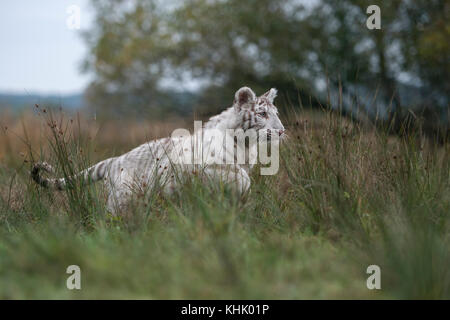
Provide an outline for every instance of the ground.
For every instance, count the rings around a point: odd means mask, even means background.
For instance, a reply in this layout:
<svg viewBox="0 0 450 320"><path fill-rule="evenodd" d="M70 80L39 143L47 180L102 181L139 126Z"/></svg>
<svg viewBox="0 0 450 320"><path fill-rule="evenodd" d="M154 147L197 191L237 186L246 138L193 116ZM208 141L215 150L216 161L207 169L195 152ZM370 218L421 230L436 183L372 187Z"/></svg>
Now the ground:
<svg viewBox="0 0 450 320"><path fill-rule="evenodd" d="M68 192L49 192L37 186L30 180L28 171L32 162L42 158L59 167L59 172L76 170L106 157L120 154L148 139L167 135L175 128L188 126L186 119L161 122L101 122L81 117L52 115L41 110L36 114L1 118L0 147L0 298L65 299L96 298L203 299L288 299L363 298L374 299L397 298L450 298L449 248L450 222L449 144L439 145L421 138L418 130L395 138L368 125L356 124L334 114L299 110L285 118L289 139L281 146L281 169L276 176L258 176L258 169L253 176L251 194L244 198L237 197L227 186L202 184L194 178L169 198L153 190L137 196L126 212L117 217L105 212L104 194L100 184L89 186L78 185ZM381 270L381 290L369 290L366 285L368 265L379 265ZM68 290L66 268L70 265L79 265L81 270L81 290Z"/></svg>

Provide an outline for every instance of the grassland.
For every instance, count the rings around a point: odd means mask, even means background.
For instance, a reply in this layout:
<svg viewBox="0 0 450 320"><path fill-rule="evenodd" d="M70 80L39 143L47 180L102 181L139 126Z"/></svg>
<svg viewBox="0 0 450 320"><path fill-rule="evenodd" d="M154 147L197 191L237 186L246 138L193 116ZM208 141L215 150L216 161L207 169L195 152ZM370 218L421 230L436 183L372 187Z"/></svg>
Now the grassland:
<svg viewBox="0 0 450 320"><path fill-rule="evenodd" d="M169 134L174 128L191 126L187 120L169 120L165 123L146 121L100 123L88 118L55 115L52 121L42 110L38 114L26 114L19 118L2 115L0 137L0 299L30 298L35 299L133 298L164 299L200 298L211 299L314 299L337 298L376 299L405 298L450 299L450 173L449 144L437 145L421 137L419 127L400 137L389 136L383 130L357 124L330 113L299 112L285 118L290 138L282 145L280 172L274 176L252 175L252 193L245 199L238 198L225 187L200 183L194 179L169 197L153 191L135 200L127 212L118 217L106 213L104 194L101 185L82 186L66 192L49 192L38 187L28 178L31 162L44 159L57 166L61 172L66 168L77 170L106 157L119 154L149 139ZM66 289L66 267L73 264L81 266L82 290ZM366 268L373 263L381 268L381 290L368 290Z"/></svg>

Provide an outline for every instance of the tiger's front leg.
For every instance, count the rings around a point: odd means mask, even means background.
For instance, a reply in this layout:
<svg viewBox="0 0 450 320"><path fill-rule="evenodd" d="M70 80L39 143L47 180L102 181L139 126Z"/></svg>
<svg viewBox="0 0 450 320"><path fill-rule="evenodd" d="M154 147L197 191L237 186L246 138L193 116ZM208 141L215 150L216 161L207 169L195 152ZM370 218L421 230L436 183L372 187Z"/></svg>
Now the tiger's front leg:
<svg viewBox="0 0 450 320"><path fill-rule="evenodd" d="M241 195L246 194L249 190L251 185L251 181L249 176L247 172L243 168L238 165L213 165L208 167L204 169L204 174L210 179L218 179L222 182L229 185L234 189Z"/></svg>

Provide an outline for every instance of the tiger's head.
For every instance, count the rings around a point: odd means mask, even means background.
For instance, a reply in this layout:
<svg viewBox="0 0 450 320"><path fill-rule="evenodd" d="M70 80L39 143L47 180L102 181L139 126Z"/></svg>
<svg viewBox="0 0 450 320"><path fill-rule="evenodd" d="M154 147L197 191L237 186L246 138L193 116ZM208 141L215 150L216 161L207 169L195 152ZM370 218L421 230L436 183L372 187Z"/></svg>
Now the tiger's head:
<svg viewBox="0 0 450 320"><path fill-rule="evenodd" d="M277 95L277 89L272 88L261 96L257 97L251 89L247 87L241 87L235 94L233 106L238 115L242 120L242 127L244 130L253 129L258 131L263 130L267 130L267 134L269 138L274 134L278 134L282 140L285 136L285 129L279 118L277 109L273 102Z"/></svg>

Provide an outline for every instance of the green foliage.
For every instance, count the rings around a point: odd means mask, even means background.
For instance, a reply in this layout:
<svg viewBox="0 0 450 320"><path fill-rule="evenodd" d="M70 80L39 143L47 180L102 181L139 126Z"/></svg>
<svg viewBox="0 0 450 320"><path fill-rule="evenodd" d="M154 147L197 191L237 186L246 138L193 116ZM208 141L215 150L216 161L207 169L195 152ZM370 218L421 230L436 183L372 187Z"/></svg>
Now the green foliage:
<svg viewBox="0 0 450 320"><path fill-rule="evenodd" d="M252 177L252 189L247 198L241 199L225 187L205 184L193 178L169 197L153 191L138 195L120 216L112 216L104 210L105 201L101 185L83 186L76 181L73 189L62 193L43 190L30 181L27 170L0 170L0 298L153 298L238 298L249 299L286 298L405 298L448 299L450 295L450 274L448 268L450 261L450 166L448 144L438 147L423 140L418 133L396 138L352 124L344 118L329 113L325 117L305 112L300 116L292 114L288 123L290 138L282 146L280 172L274 176L260 176L257 169ZM63 134L50 136L52 148L47 156L63 172L87 167L90 152L80 154L77 149L90 150L90 141L74 137L63 129ZM67 291L65 285L67 265L80 265L82 273L82 290ZM366 267L372 264L381 266L382 291L371 291L366 288ZM64 122L59 122L56 133Z"/></svg>
<svg viewBox="0 0 450 320"><path fill-rule="evenodd" d="M171 93L161 86L165 81L181 86L193 81L201 84L199 112L211 114L228 105L236 89L245 84L260 93L271 87L277 87L281 93L280 106L309 102L311 96L315 96L322 105L329 103L329 91L340 91L352 101L344 101L346 109L375 108L367 101L380 99L380 115L388 108L422 108L427 105L445 119L446 115L441 113L448 107L448 60L449 6L443 1L389 1L381 3L382 30L370 30L366 29L366 8L372 3L366 0L320 1L315 6L301 1L288 0L210 1L200 0L161 2L157 1L135 1L132 5L120 0L111 1L93 0L93 5L97 15L95 27L85 35L91 51L84 68L94 72L95 79L87 93L88 99L97 110L132 112L142 112L159 108L169 112L190 111L194 104L187 102L177 103L171 99ZM400 73L414 89L409 87L403 93ZM418 95L420 87L420 99L408 99L412 89Z"/></svg>

